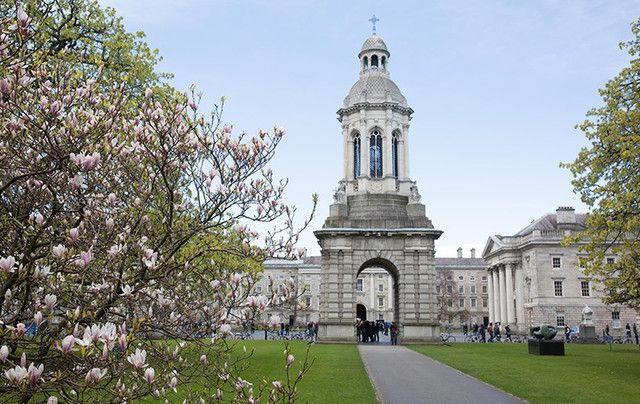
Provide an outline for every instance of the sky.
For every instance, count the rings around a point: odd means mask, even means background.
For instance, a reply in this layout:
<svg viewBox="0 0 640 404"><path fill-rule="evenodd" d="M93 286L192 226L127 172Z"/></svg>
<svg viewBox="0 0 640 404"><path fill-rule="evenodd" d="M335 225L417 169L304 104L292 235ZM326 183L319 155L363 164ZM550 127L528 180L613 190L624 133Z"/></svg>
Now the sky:
<svg viewBox="0 0 640 404"><path fill-rule="evenodd" d="M640 16L640 1L507 1L392 1L195 0L99 0L117 10L129 31L145 31L148 43L164 57L158 69L175 74L172 84L182 90L194 83L204 94L203 105L209 107L225 95L224 121L252 134L262 128L285 127L287 133L272 164L275 175L290 179L285 200L298 208L300 222L311 210L311 193L320 194L317 215L299 243L313 256L320 252L312 230L321 228L342 172L342 136L336 113L358 76L358 51L371 32L371 15L378 17L377 32L390 49L390 76L403 92L414 112L410 130L410 171L419 188L429 219L444 233L436 243L436 257L454 256L459 246L467 257L472 247L481 252L490 234L510 235L559 206L572 206L582 213L588 209L572 191L570 173L558 163L573 161L586 140L574 126L584 120L586 111L602 104L597 90L629 63L629 57L617 44L631 38L630 23Z"/></svg>

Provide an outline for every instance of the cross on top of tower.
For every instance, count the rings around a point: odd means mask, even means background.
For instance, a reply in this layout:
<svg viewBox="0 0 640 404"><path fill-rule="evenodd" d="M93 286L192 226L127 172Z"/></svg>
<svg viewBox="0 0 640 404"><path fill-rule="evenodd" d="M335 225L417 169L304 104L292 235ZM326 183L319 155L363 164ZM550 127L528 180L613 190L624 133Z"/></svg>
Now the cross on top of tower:
<svg viewBox="0 0 640 404"><path fill-rule="evenodd" d="M377 18L376 18L375 14L367 21L370 21L372 24L372 31L375 36L376 33L376 22L381 21Z"/></svg>

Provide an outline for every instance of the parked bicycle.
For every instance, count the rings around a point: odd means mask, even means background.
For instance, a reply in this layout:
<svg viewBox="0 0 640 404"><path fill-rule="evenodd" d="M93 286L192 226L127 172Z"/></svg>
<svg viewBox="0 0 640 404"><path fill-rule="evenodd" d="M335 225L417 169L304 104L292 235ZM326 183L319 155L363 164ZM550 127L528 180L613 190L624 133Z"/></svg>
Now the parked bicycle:
<svg viewBox="0 0 640 404"><path fill-rule="evenodd" d="M456 337L448 333L441 333L441 339L443 343L447 343L456 342Z"/></svg>

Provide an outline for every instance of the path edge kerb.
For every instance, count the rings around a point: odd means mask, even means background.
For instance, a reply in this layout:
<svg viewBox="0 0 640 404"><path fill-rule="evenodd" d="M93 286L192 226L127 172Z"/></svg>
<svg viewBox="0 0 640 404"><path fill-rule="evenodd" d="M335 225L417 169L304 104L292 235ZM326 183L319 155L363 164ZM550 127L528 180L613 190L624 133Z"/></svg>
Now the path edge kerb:
<svg viewBox="0 0 640 404"><path fill-rule="evenodd" d="M385 403L384 398L384 396L382 392L374 381L368 365L364 359L363 359L361 354L360 345L356 343L356 348L357 348L360 359L364 366L371 385L373 387L376 397L378 403L383 404Z"/></svg>
<svg viewBox="0 0 640 404"><path fill-rule="evenodd" d="M478 378L451 366L433 358L423 353L409 347L407 348L437 363L447 367L465 376L475 380L492 388L512 397L524 403L530 403L522 398L515 395L500 388Z"/></svg>

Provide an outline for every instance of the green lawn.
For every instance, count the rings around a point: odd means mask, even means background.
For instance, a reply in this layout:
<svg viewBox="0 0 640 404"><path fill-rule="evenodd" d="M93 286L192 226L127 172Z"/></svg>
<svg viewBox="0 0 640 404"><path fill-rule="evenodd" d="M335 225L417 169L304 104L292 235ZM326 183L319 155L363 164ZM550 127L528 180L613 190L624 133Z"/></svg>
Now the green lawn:
<svg viewBox="0 0 640 404"><path fill-rule="evenodd" d="M565 357L528 355L527 344L499 344L457 343L450 346L408 346L415 350L526 400L536 403L561 402L606 403L621 403L640 402L640 352L636 345L614 345L610 353L608 345L591 345L565 344Z"/></svg>
<svg viewBox="0 0 640 404"><path fill-rule="evenodd" d="M299 386L300 390L299 402L306 403L371 403L376 401L375 394L361 359L356 345L346 344L315 344L311 347L309 359L315 358L315 362ZM250 360L251 366L246 374L247 378L258 381L264 378L269 381L284 377L283 356L284 343L279 341L257 341L241 341L238 346L246 345L248 349L255 347L255 354ZM303 359L306 342L291 342L290 346L296 358L296 362Z"/></svg>
<svg viewBox="0 0 640 404"><path fill-rule="evenodd" d="M309 360L314 362L310 369L297 387L300 394L297 402L304 403L375 403L376 399L374 391L361 359L356 345L350 344L313 344L309 352ZM284 357L283 352L285 348L283 341L248 340L231 342L236 344L234 349L239 355L243 355L243 346L249 352L255 347L253 355L248 359L248 367L243 373L241 377L257 386L266 381L270 389L273 380L283 381L286 377L284 367ZM295 377L306 351L307 343L302 341L291 341L289 345L290 351L296 358L291 375ZM170 401L181 402L186 396L187 390L179 390L177 394L173 396L169 395ZM207 380L199 380L200 387L193 386L193 391L198 398L197 390L212 391L207 386ZM191 360L198 361L195 355Z"/></svg>

